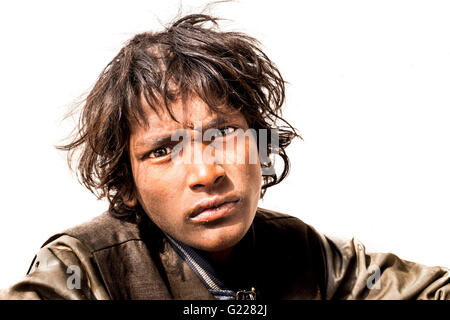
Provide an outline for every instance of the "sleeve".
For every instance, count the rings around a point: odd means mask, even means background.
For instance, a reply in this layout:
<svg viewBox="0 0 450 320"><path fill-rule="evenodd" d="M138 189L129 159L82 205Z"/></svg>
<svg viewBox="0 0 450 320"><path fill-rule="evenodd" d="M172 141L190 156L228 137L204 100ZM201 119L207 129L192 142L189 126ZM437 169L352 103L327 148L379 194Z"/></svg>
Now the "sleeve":
<svg viewBox="0 0 450 320"><path fill-rule="evenodd" d="M450 300L450 270L443 267L430 267L404 260L391 253L367 253L363 244L355 239L343 240L321 235L325 264L325 299L366 299L407 300L411 299L430 300Z"/></svg>
<svg viewBox="0 0 450 320"><path fill-rule="evenodd" d="M90 299L105 300L109 300L109 296L104 286L92 260L92 256L88 248L77 239L67 235L63 235L44 246L40 250L34 258L27 274L23 279L9 288L0 292L0 299L5 300L33 300L46 299L57 300L61 299L68 300L85 300Z"/></svg>

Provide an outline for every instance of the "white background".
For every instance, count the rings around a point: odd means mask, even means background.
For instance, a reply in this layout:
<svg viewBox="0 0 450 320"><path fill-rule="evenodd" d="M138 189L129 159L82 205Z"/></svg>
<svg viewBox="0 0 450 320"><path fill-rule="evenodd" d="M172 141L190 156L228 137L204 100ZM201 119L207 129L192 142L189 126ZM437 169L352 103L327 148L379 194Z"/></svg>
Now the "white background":
<svg viewBox="0 0 450 320"><path fill-rule="evenodd" d="M225 24L226 28L248 33L261 41L266 52L276 63L289 84L287 90L286 116L304 137L304 141L297 141L289 148L292 164L291 174L284 183L268 191L261 206L298 216L321 232L348 238L355 237L362 241L370 251L393 252L403 258L431 265L450 266L449 240L450 188L450 2L446 1L239 1L217 5L212 13L232 20ZM176 15L180 1L0 1L1 174L0 287L6 287L24 275L35 253L43 242L52 234L96 216L107 208L107 203L99 201L79 184L67 168L64 155L52 147L69 133L72 123L61 120L75 99L87 92L102 69L119 50L124 42L137 32L158 29ZM198 12L207 1L184 1L183 13Z"/></svg>

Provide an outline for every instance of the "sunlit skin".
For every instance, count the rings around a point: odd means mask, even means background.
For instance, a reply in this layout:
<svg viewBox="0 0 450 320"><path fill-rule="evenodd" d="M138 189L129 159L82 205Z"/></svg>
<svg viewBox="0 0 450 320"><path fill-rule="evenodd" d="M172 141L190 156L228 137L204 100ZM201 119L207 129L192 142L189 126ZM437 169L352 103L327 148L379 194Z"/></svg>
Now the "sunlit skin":
<svg viewBox="0 0 450 320"><path fill-rule="evenodd" d="M133 206L138 201L155 224L167 234L192 247L208 252L212 259L222 261L226 259L234 246L242 239L252 224L256 211L261 189L261 170L259 161L250 163L236 160L243 154L249 159L249 153L257 152L255 138L236 139L236 129L248 130L248 125L243 115L238 111L230 107L226 107L226 114L216 113L210 110L206 103L197 97L193 97L182 103L181 99L172 105L173 113L178 122L172 120L167 112L156 113L142 101L146 111L147 126L135 125L132 129L129 142L129 151L136 192L136 196L126 203ZM175 143L166 143L161 145L156 141L166 137L170 137L176 130L183 129L194 138L200 133L193 127L201 124L204 129L212 127L220 130L224 135L218 138L221 142L238 141L233 148L214 149L206 158L199 161L193 161L193 150L211 148L210 142L192 139L184 145L178 159L170 155ZM238 200L231 203L225 216L210 221L198 223L189 217L192 210L198 202L218 196ZM215 161L218 159L227 159L227 161Z"/></svg>

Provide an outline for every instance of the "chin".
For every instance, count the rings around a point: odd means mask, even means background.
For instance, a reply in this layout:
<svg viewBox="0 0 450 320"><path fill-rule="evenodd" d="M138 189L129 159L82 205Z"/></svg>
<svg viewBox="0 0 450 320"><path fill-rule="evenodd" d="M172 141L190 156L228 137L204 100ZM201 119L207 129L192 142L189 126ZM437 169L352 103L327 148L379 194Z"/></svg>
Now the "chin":
<svg viewBox="0 0 450 320"><path fill-rule="evenodd" d="M202 241L194 244L192 246L204 251L211 252L216 252L225 250L230 248L234 246L244 237L250 226L246 227L242 226L233 226L233 228L224 228L209 230L202 235Z"/></svg>

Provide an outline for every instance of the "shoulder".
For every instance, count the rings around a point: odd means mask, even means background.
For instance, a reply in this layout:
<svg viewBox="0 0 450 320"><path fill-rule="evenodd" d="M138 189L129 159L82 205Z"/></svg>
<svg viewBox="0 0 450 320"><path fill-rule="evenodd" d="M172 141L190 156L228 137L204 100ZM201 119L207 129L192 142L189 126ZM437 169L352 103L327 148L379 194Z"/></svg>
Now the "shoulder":
<svg viewBox="0 0 450 320"><path fill-rule="evenodd" d="M259 242L264 243L264 246L277 248L282 251L287 250L293 250L297 252L302 251L308 254L317 255L322 259L322 241L322 235L311 226L298 218L287 214L261 208L258 208L254 223L255 236L258 237Z"/></svg>
<svg viewBox="0 0 450 320"><path fill-rule="evenodd" d="M313 233L317 233L312 227L304 222L300 219L296 217L286 214L262 208L258 208L254 221L255 227L270 230L272 229L285 234L294 233L298 234L300 233L306 235Z"/></svg>
<svg viewBox="0 0 450 320"><path fill-rule="evenodd" d="M57 238L44 245L37 253L34 258L26 275L20 280L8 288L0 292L0 299L17 300L28 300L45 299L56 300L65 299L69 300L100 299L109 299L109 296L102 282L101 277L93 263L91 251L78 240L67 235L62 235Z"/></svg>
<svg viewBox="0 0 450 320"><path fill-rule="evenodd" d="M275 211L258 207L257 209L256 216L255 218L261 220L267 220L286 219L294 219L299 220L299 219L293 216Z"/></svg>
<svg viewBox="0 0 450 320"><path fill-rule="evenodd" d="M43 245L44 246L64 235L67 235L77 239L83 243L90 251L97 251L109 247L121 244L130 241L141 240L139 229L137 223L123 220L114 217L108 212L104 212L104 213L84 223L68 229L49 238Z"/></svg>

